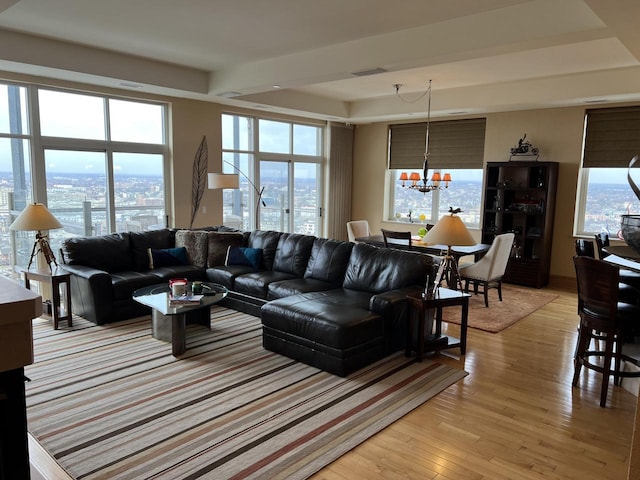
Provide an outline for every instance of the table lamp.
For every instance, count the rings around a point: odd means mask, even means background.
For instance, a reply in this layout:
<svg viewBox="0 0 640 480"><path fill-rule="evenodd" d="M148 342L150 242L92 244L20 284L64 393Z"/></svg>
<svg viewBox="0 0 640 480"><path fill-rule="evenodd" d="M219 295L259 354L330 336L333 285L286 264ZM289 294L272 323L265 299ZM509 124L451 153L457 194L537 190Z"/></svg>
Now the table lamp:
<svg viewBox="0 0 640 480"><path fill-rule="evenodd" d="M439 269L439 274L436 279L436 287L439 287L443 276L447 276L449 287L454 282L454 289L459 287L462 291L462 283L457 264L455 259L452 254L452 246L471 246L477 243L471 235L462 221L455 213L460 213L459 209L454 210L450 209L451 213L442 217L427 233L424 237L423 241L430 244L442 244L448 247L446 255L443 262L443 268Z"/></svg>
<svg viewBox="0 0 640 480"><path fill-rule="evenodd" d="M36 237L27 269L29 270L35 257L41 251L50 269L52 261L57 267L57 263L48 241L47 235L43 234L41 230L48 230L62 228L63 226L49 211L43 203L31 203L25 208L9 227L11 230L22 231L36 231Z"/></svg>

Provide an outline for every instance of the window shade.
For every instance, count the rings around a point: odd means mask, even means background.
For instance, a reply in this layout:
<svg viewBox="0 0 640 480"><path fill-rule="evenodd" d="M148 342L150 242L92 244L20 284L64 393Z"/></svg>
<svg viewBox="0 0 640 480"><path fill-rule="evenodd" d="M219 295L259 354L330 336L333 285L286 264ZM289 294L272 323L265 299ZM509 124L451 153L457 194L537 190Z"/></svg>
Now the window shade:
<svg viewBox="0 0 640 480"><path fill-rule="evenodd" d="M583 158L583 166L589 168L601 167L612 168L627 168L633 156L640 153L640 107L621 107L619 108L611 108L587 110L587 122L585 138L585 146Z"/></svg>
<svg viewBox="0 0 640 480"><path fill-rule="evenodd" d="M454 168L483 169L486 118L448 121L431 122L429 136L429 168ZM389 126L389 169L421 169L423 165L427 123L395 124Z"/></svg>

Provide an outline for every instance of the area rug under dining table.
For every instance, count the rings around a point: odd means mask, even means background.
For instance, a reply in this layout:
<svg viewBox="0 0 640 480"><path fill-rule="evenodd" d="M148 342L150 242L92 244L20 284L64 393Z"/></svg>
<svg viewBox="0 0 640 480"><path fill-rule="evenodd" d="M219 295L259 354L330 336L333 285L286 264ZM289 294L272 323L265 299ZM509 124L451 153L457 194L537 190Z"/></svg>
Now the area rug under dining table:
<svg viewBox="0 0 640 480"><path fill-rule="evenodd" d="M34 319L35 364L26 367L28 428L32 435L74 479L151 479L306 478L465 376L466 372L429 360L419 363L399 352L344 379L262 349L260 320L219 306L212 308L212 330L197 326L187 328L187 352L178 359L172 356L170 346L151 337L149 317L99 326L75 317L73 328L53 330L47 318Z"/></svg>

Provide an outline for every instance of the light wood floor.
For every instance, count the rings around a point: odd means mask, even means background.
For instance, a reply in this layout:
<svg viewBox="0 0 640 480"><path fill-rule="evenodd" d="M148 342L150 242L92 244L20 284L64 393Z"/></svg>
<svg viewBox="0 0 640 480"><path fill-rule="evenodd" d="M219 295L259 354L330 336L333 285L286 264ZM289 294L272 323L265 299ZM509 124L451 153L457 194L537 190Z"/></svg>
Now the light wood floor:
<svg viewBox="0 0 640 480"><path fill-rule="evenodd" d="M577 322L575 293L555 288L547 288L559 295L556 300L497 335L469 329L467 356L461 359L442 355L433 358L468 371L468 376L316 474L313 479L349 480L402 479L472 480L537 479L626 480L637 397L619 387L611 387L607 409L599 408L599 375L583 370L580 388L571 388L572 362ZM47 479L66 479L42 453L31 446L32 460ZM450 334L457 335L458 327L452 324Z"/></svg>

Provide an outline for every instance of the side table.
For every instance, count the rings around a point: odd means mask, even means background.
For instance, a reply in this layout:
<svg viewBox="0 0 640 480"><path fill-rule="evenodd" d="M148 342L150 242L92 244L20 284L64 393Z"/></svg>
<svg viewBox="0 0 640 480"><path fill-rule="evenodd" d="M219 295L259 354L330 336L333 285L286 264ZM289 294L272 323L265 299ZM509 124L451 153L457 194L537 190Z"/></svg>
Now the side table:
<svg viewBox="0 0 640 480"><path fill-rule="evenodd" d="M57 267L49 271L48 269L22 270L26 289L30 289L30 281L35 281L48 284L51 288L52 302L52 313L54 325L54 329L58 330L60 321L66 321L68 326L72 327L71 297L70 274ZM61 292L60 288L63 284L65 289L64 300L64 306L61 302Z"/></svg>
<svg viewBox="0 0 640 480"><path fill-rule="evenodd" d="M435 289L433 298L408 297L412 312L417 315L416 360L421 362L425 351L436 351L459 347L461 355L465 355L468 320L468 305L471 294L442 287ZM461 313L460 340L454 337L442 335L442 309L451 306L462 306ZM413 344L413 323L414 315L410 315L406 343L406 355L410 356ZM436 310L434 331L426 338L426 317L431 308Z"/></svg>

